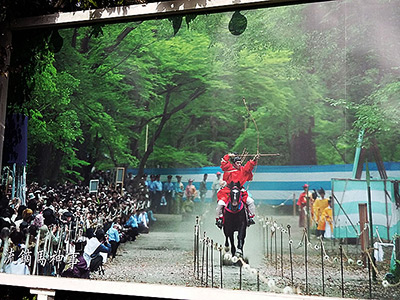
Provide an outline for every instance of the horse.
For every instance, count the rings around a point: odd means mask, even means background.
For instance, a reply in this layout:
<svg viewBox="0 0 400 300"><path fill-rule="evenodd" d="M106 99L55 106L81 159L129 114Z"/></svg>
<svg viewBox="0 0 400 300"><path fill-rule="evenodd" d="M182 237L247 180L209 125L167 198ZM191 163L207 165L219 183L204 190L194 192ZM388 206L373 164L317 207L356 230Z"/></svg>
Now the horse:
<svg viewBox="0 0 400 300"><path fill-rule="evenodd" d="M229 183L230 191L230 195L229 200L223 211L224 219L223 226L223 230L225 237L225 248L228 249L230 242L232 256L236 256L240 257L243 256L243 248L246 235L247 221L247 216L245 207L245 203L243 201L243 194L241 190L242 188L239 182L235 183ZM237 248L235 247L234 238L234 232L238 232L237 241Z"/></svg>

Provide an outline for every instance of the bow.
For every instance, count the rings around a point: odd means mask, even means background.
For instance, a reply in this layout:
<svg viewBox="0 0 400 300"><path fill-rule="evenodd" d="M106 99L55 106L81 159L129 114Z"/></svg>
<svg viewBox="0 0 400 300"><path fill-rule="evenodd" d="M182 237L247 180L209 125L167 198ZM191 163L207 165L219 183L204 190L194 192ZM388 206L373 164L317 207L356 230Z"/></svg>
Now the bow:
<svg viewBox="0 0 400 300"><path fill-rule="evenodd" d="M242 99L248 113L254 124L257 134L257 146L255 158L257 158L258 159L260 155L259 148L259 144L260 137L258 127L255 120L251 114L251 113L247 105L245 97L242 98ZM254 172L255 174L258 164L255 167ZM249 184L248 182L247 189L249 188Z"/></svg>
<svg viewBox="0 0 400 300"><path fill-rule="evenodd" d="M258 127L255 120L251 114L251 113L248 107L244 96L243 98L243 102L247 111L255 126L255 127L257 134L257 148L256 155L259 155L260 151L259 153L259 146L260 142L259 144L260 137Z"/></svg>

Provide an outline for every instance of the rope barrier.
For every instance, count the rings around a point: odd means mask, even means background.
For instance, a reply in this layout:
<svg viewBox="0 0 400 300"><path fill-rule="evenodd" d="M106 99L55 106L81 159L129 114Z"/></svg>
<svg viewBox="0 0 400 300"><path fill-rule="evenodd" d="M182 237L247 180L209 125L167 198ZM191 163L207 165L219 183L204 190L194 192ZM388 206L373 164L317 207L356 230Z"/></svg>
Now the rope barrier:
<svg viewBox="0 0 400 300"><path fill-rule="evenodd" d="M380 243L384 243L381 238L378 230L378 227L376 227L375 230L378 238L380 242Z"/></svg>
<svg viewBox="0 0 400 300"><path fill-rule="evenodd" d="M340 226L338 227L342 230L344 230L349 233L354 233L357 237L358 239L363 233L363 232L369 229L369 226L367 222L366 224L365 222L364 227L359 233L358 231L354 229L355 228L354 226L352 227L354 231L355 232L351 232L349 229L350 226L346 225L347 226ZM358 224L359 226L359 223Z"/></svg>
<svg viewBox="0 0 400 300"><path fill-rule="evenodd" d="M224 261L231 261L233 264L240 263L243 270L253 276L257 276L257 285L259 291L259 283L261 282L267 285L268 290L272 292L291 293L301 293L300 288L294 289L292 279L292 286L286 286L283 288L276 287L275 278L263 276L258 269L252 267L245 261L243 257L233 256L225 246L211 242L211 249L215 251L225 252L223 256ZM328 255L323 238L319 236L318 243L313 243L308 237L306 231L304 231L301 239L296 248L305 247L321 253L322 259L332 264L337 265L339 261L338 257L332 257ZM258 219L262 224L262 229L269 228L271 234L271 238L281 232L281 240L282 238L282 234L288 234L288 244L289 248L294 242L288 230L271 218L269 219L264 217ZM389 283L379 272L377 266L373 262L370 252L375 249L369 249L365 252L383 287L393 287L400 286L400 282L395 284ZM355 265L360 267L364 267L364 263L361 259L356 260L350 257L349 253L345 252L342 246L342 254L345 258L348 265ZM329 269L323 269L330 274L330 279L338 283L341 281L334 277L338 274ZM360 235L369 229L368 223L366 223L363 229L358 235ZM210 243L210 240L207 241L208 237L205 237L199 241L203 243ZM222 261L221 263L221 288L222 286ZM381 240L379 234L377 239ZM282 253L281 255L281 261L283 258Z"/></svg>
<svg viewBox="0 0 400 300"><path fill-rule="evenodd" d="M244 257L232 256L230 252L226 252L223 256L224 261L230 261L235 264L240 262L243 269L248 273L253 276L257 276L257 280L261 281L267 285L269 291L274 292L279 292L287 294L291 294L295 293L295 289L289 286L285 286L284 288L279 288L277 287L273 278L268 278L262 275L256 268L252 268L243 258ZM227 250L220 244L212 242L211 249L217 251L221 251ZM200 243L211 243L212 240L206 236L200 239ZM300 293L300 289L296 289L296 293Z"/></svg>
<svg viewBox="0 0 400 300"><path fill-rule="evenodd" d="M377 274L383 282L384 278L380 275L378 270L376 266L373 262L373 260L369 252L375 250L372 248L370 248L365 251L366 255L367 253L368 258L370 261L371 265L375 271L376 272L376 276Z"/></svg>
<svg viewBox="0 0 400 300"><path fill-rule="evenodd" d="M290 197L288 198L278 205L273 205L270 207L275 208L284 206L287 201L292 200L294 199L291 197Z"/></svg>

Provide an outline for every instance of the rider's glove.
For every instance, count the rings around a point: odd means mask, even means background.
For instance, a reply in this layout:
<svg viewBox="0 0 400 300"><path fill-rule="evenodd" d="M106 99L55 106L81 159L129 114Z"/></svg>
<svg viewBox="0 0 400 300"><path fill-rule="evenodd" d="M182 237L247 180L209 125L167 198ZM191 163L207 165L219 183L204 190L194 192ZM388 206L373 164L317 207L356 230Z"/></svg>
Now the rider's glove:
<svg viewBox="0 0 400 300"><path fill-rule="evenodd" d="M217 219L216 222L216 226L220 229L222 229L223 223L222 219Z"/></svg>
<svg viewBox="0 0 400 300"><path fill-rule="evenodd" d="M253 218L249 218L248 221L248 225L247 223L248 226L256 224L255 223L255 222Z"/></svg>

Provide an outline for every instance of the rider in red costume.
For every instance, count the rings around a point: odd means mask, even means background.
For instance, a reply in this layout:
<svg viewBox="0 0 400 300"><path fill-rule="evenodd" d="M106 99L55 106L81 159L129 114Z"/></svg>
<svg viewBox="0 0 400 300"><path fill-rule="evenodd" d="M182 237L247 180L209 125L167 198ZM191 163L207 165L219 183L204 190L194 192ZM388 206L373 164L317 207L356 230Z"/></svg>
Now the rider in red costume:
<svg viewBox="0 0 400 300"><path fill-rule="evenodd" d="M218 201L216 221L216 225L220 228L222 227L222 215L223 207L226 206L229 200L230 188L226 185L232 182L239 182L242 187L247 181L251 181L253 178L253 174L252 172L258 161L259 155L255 155L253 159L248 161L245 166L241 166L241 158L235 154L229 153L224 156L221 160L221 169L224 171L223 176L223 180L225 184L218 192ZM248 225L254 224L255 208L254 201L250 196L249 198L247 192L243 187L242 192L242 201L246 204L249 218ZM232 159L233 163L229 160Z"/></svg>

